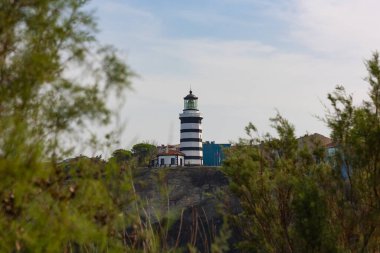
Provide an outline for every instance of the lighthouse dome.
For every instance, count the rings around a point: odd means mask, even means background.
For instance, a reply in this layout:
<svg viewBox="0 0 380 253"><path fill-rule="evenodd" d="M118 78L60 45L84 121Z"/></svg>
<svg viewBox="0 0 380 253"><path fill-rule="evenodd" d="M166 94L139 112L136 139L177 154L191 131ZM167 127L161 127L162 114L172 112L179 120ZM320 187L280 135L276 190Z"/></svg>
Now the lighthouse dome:
<svg viewBox="0 0 380 253"><path fill-rule="evenodd" d="M196 100L199 98L193 94L192 91L193 90L190 90L188 95L185 97L183 98L186 100Z"/></svg>

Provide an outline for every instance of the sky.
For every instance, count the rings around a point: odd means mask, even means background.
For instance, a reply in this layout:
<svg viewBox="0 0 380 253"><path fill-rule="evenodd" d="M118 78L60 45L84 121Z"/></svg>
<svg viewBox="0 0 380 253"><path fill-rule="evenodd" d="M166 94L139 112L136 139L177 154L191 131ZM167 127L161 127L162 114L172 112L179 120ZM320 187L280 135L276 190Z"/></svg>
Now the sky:
<svg viewBox="0 0 380 253"><path fill-rule="evenodd" d="M318 132L328 137L329 130L320 118L324 116L328 105L327 94L333 91L336 85L344 85L349 93L353 94L355 103L360 104L367 96L368 86L364 80L367 74L364 62L376 50L380 50L380 34L378 30L380 1L376 0L193 0L189 1L161 0L94 0L91 4L99 25L99 41L113 45L120 50L120 56L139 76L133 80L133 90L127 92L125 103L119 109L120 121L126 127L120 139L122 148L130 148L134 143L146 141L162 144L179 144L180 121L178 117L183 108L183 97L187 95L190 87L199 98L199 109L203 116L203 140L225 143L234 142L240 137L245 137L244 128L250 121L257 126L259 134L272 133L269 118L275 116L277 110L295 126L297 136Z"/></svg>

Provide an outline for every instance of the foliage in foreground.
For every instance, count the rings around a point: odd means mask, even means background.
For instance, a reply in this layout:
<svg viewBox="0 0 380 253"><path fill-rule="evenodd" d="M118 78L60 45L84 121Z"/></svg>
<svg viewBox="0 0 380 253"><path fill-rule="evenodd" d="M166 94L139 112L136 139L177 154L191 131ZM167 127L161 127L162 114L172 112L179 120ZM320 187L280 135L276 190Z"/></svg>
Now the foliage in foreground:
<svg viewBox="0 0 380 253"><path fill-rule="evenodd" d="M352 96L346 95L343 87L339 86L328 96L333 110L327 114L326 121L332 132L332 139L335 146L334 153L327 157L325 153L319 151L320 147L310 150L297 144L293 126L279 115L271 120L279 138L274 138L268 134L261 138L257 136L255 127L251 123L245 128L251 139L243 140L231 150L222 168L231 180L231 189L239 198L244 211L237 217L231 217L235 225L241 228L242 241L238 245L241 249L251 252L378 252L380 243L380 190L379 186L380 174L380 72L379 55L376 51L371 60L365 61L368 71L369 95L370 99L359 106L353 106Z"/></svg>
<svg viewBox="0 0 380 253"><path fill-rule="evenodd" d="M1 212L0 217L0 252L79 252L130 251L137 247L148 252L157 251L160 244L152 239L156 236L140 218L137 205L126 214L125 207L136 202L130 172L121 173L120 168L116 163L106 163L99 159L90 159L84 158L61 162L62 157L67 157L73 147L72 140L85 142L88 136L89 143L95 143L92 134L88 134L90 125L104 126L110 122L112 113L106 102L108 97L120 94L129 86L132 73L124 63L117 57L116 52L112 47L100 45L95 38L96 26L92 14L85 9L88 1L78 0L69 0L9 1L0 1L0 183ZM135 228L133 236L128 235L124 230L129 227ZM142 242L137 246L132 242L137 241Z"/></svg>

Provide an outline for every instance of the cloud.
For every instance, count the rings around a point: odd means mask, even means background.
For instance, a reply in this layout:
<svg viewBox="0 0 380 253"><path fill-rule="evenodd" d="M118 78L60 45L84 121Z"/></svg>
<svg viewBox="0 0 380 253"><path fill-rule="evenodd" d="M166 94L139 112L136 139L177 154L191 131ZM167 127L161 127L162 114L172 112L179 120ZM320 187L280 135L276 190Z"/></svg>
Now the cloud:
<svg viewBox="0 0 380 253"><path fill-rule="evenodd" d="M309 55L292 53L285 53L278 49L252 41L224 41L197 39L168 41L157 44L154 50L159 56L154 68L154 72L141 72L143 78L136 83L136 88L139 96L144 96L146 105L145 109L139 106L137 111L128 114L132 121L141 117L152 118L154 122L161 122L158 127L155 123L144 134L165 144L169 123L179 124L177 115L182 108L182 99L191 84L195 93L199 98L200 109L204 114L205 138L220 141L234 140L243 135L243 128L249 121L253 121L262 132L270 131L268 118L274 115L276 108L295 124L299 135L309 132L329 133L323 124L312 115L324 115L324 109L320 101L326 102L326 94L333 90L334 86L340 83L354 85L362 82L361 77L364 72L360 62L352 64L339 59L333 60L320 59ZM182 68L178 66L188 68L187 73L173 70ZM155 59L157 54L152 54L151 58ZM177 59L172 62L166 59ZM154 108L152 112L149 108Z"/></svg>
<svg viewBox="0 0 380 253"><path fill-rule="evenodd" d="M318 52L329 54L333 57L350 57L362 57L368 54L369 50L379 49L380 41L380 33L378 32L380 1L376 0L346 0L342 1L332 0L315 0L311 1L299 0L294 0L294 9L288 13L288 18L291 24L291 29L290 33L293 38L309 48Z"/></svg>
<svg viewBox="0 0 380 253"><path fill-rule="evenodd" d="M130 94L125 107L121 109L122 114L129 122L123 143L129 143L132 139L147 140L155 140L160 143L179 142L179 133L173 140L170 131L179 132L178 114L182 109L182 100L191 85L200 99L200 108L204 115L204 135L206 139L224 142L236 139L244 134L244 126L252 120L262 132L269 131L269 117L273 116L276 108L295 125L299 135L309 132L318 132L328 134L327 128L312 115L324 115L324 109L320 101L326 103L326 94L332 90L336 84L343 84L360 99L364 97L367 89L362 79L366 73L362 60L380 41L375 29L375 11L379 5L375 1L367 0L359 2L351 0L341 1L316 0L311 1L289 0L284 11L272 4L268 5L267 12L279 17L288 24L287 39L292 43L293 49L284 48L278 43L263 43L258 40L243 40L238 38L220 39L208 36L190 37L181 40L163 33L165 24L153 13L113 1L101 12L103 20L111 17L121 25L114 28L113 23L103 23L103 38L128 52L128 62L142 77L134 82L135 93ZM361 3L374 4L369 8Z"/></svg>

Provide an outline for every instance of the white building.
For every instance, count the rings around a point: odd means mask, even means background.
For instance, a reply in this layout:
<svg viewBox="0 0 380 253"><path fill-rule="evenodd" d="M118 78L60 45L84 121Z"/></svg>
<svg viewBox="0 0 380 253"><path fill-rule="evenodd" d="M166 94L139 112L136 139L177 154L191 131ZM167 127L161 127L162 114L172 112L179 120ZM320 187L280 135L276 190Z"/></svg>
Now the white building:
<svg viewBox="0 0 380 253"><path fill-rule="evenodd" d="M179 166L183 166L185 163L185 155L181 152L173 150L167 150L167 151L160 153L157 156L157 158L155 162L155 167L166 167Z"/></svg>
<svg viewBox="0 0 380 253"><path fill-rule="evenodd" d="M189 94L184 98L184 107L183 112L178 116L181 122L180 133L180 152L184 153L185 159L185 165L203 165L202 137L202 130L201 126L202 116L198 109L198 98L190 90Z"/></svg>

